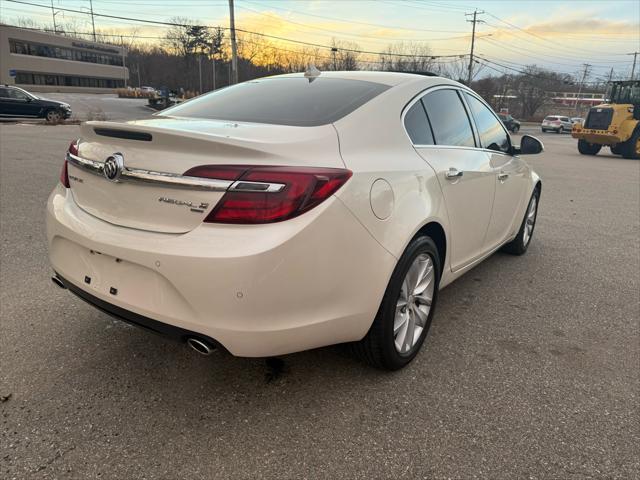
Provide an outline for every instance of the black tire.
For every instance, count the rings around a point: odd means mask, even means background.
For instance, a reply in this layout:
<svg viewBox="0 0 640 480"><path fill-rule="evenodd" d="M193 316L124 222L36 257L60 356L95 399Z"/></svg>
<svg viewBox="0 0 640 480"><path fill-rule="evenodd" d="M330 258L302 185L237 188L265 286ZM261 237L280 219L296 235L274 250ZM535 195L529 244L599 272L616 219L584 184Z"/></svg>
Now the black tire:
<svg viewBox="0 0 640 480"><path fill-rule="evenodd" d="M636 159L640 158L640 127L637 127L632 135L625 143L619 144L620 152L625 159Z"/></svg>
<svg viewBox="0 0 640 480"><path fill-rule="evenodd" d="M592 144L583 139L579 139L578 144L578 150L581 154L586 155L596 155L601 149L603 145L596 144Z"/></svg>
<svg viewBox="0 0 640 480"><path fill-rule="evenodd" d="M520 127L516 125L512 128L512 132L513 134L517 134L520 128Z"/></svg>
<svg viewBox="0 0 640 480"><path fill-rule="evenodd" d="M527 250L530 244L534 232L537 219L537 214L539 209L540 189L536 187L527 206L520 228L517 235L514 240L506 244L502 247L502 251L514 255L523 255ZM525 230L527 222L527 218L534 198L536 203L536 204L532 227L527 239L525 237Z"/></svg>
<svg viewBox="0 0 640 480"><path fill-rule="evenodd" d="M559 134L563 133L564 131L564 127L561 126L557 131L556 129L556 133Z"/></svg>
<svg viewBox="0 0 640 480"><path fill-rule="evenodd" d="M353 351L355 355L368 364L377 368L388 370L397 370L407 365L418 353L428 332L436 308L438 295L438 288L441 272L441 267L438 252L436 245L430 237L423 236L416 238L411 242L398 262L391 277L377 314L369 331L363 339L353 344ZM431 258L435 272L435 282L431 306L426 323L420 336L413 347L403 355L396 350L393 330L397 303L405 276L416 258L422 254L428 254Z"/></svg>
<svg viewBox="0 0 640 480"><path fill-rule="evenodd" d="M63 119L64 118L62 114L59 110L55 109L49 109L45 114L45 119L48 123L55 124L60 123Z"/></svg>
<svg viewBox="0 0 640 480"><path fill-rule="evenodd" d="M543 128L541 129L543 133L546 133L547 131L547 129Z"/></svg>
<svg viewBox="0 0 640 480"><path fill-rule="evenodd" d="M616 144L610 146L611 153L614 154L618 155L622 154L621 148L621 144Z"/></svg>

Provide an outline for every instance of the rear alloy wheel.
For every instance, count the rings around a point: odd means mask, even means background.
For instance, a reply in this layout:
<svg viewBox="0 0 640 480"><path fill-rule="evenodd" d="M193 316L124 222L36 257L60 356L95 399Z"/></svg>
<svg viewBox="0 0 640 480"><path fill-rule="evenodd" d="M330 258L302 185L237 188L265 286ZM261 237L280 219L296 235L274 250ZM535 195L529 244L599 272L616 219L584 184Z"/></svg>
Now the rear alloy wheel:
<svg viewBox="0 0 640 480"><path fill-rule="evenodd" d="M382 369L395 370L402 368L414 358L420 349L429 329L435 309L440 275L440 264L436 245L431 238L425 236L414 239L408 247L396 266L375 319L367 335L360 341L354 344L353 349L355 354L371 365Z"/></svg>
<svg viewBox="0 0 640 480"><path fill-rule="evenodd" d="M640 158L640 126L634 132L630 138L625 142L619 145L620 152L625 159L636 159Z"/></svg>
<svg viewBox="0 0 640 480"><path fill-rule="evenodd" d="M559 134L563 133L564 131L564 127L561 126L557 131L556 129L556 133Z"/></svg>
<svg viewBox="0 0 640 480"><path fill-rule="evenodd" d="M46 121L49 123L55 124L59 123L62 119L62 116L58 110L49 110L46 114Z"/></svg>
<svg viewBox="0 0 640 480"><path fill-rule="evenodd" d="M595 155L602 149L602 145L598 144L594 144L590 143L583 139L579 139L578 144L578 150L581 154L588 155Z"/></svg>
<svg viewBox="0 0 640 480"><path fill-rule="evenodd" d="M540 194L539 188L536 188L532 195L519 231L515 239L502 247L502 251L515 255L521 255L526 252L530 243L536 223L538 209Z"/></svg>
<svg viewBox="0 0 640 480"><path fill-rule="evenodd" d="M519 130L520 127L516 125L516 126L513 127L512 132L512 133L516 134L520 131Z"/></svg>

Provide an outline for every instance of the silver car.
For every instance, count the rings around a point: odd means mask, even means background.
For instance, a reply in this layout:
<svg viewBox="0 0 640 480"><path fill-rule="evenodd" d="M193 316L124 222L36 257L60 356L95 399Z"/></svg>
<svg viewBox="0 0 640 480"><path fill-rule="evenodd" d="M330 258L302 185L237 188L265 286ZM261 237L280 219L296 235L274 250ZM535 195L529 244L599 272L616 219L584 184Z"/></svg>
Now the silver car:
<svg viewBox="0 0 640 480"><path fill-rule="evenodd" d="M573 124L570 118L565 116L552 115L545 117L541 125L542 132L553 131L556 133L571 132Z"/></svg>

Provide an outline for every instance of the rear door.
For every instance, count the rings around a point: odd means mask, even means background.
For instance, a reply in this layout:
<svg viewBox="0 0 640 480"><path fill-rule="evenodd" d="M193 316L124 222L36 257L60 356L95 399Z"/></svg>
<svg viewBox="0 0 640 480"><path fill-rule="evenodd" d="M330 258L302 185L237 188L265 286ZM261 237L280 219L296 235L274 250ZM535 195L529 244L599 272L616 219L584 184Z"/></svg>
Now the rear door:
<svg viewBox="0 0 640 480"><path fill-rule="evenodd" d="M489 250L494 249L508 238L519 225L519 220L516 216L521 204L526 187L527 166L521 159L510 154L511 146L511 141L510 137L491 109L479 98L465 91L464 96L475 123L481 145L490 157L490 164L495 176L495 194L491 219L485 241L485 248Z"/></svg>
<svg viewBox="0 0 640 480"><path fill-rule="evenodd" d="M429 92L419 100L424 107L429 120L435 145L414 145L418 152L436 172L446 204L450 223L451 266L454 271L464 267L480 257L485 252L484 241L490 219L495 187L495 177L488 154L477 147L470 119L457 90L450 88L439 88Z"/></svg>

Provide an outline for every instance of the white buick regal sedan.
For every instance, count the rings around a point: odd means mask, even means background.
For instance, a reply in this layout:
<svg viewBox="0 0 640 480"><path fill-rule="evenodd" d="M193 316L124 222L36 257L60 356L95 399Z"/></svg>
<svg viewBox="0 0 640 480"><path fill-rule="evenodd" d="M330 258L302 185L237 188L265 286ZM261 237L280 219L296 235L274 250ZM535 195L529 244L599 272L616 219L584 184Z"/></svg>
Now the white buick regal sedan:
<svg viewBox="0 0 640 480"><path fill-rule="evenodd" d="M542 152L542 143L526 135L514 146L500 119L476 93L461 84L439 77L383 72L316 72L312 75L292 74L254 80L204 95L138 122L86 122L66 154L59 183L47 201L47 235L55 283L115 317L179 339L205 355L219 347L237 356L268 357L349 341L358 355L376 367L400 369L414 358L424 342L436 308L438 291L499 249L518 255L528 250L535 224L542 182L520 156Z"/></svg>

